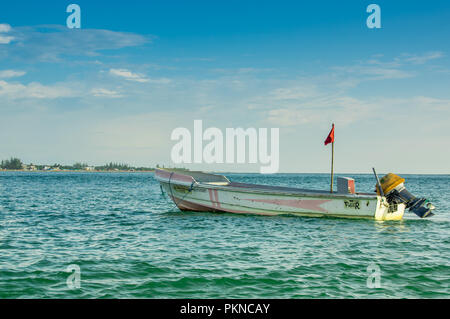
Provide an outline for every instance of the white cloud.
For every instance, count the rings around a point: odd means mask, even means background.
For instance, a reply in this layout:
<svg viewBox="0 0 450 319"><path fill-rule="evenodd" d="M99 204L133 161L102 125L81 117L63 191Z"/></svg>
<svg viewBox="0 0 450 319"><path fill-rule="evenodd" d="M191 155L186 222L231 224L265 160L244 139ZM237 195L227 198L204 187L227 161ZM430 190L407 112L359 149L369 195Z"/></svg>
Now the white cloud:
<svg viewBox="0 0 450 319"><path fill-rule="evenodd" d="M126 80L138 82L149 82L149 79L143 75L142 74L134 73L126 69L110 69L109 72L112 76L113 75L125 78Z"/></svg>
<svg viewBox="0 0 450 319"><path fill-rule="evenodd" d="M0 32L9 32L11 30L11 26L8 24L0 24Z"/></svg>
<svg viewBox="0 0 450 319"><path fill-rule="evenodd" d="M0 78L7 78L18 77L22 76L26 74L27 73L23 71L9 70L1 70L0 73Z"/></svg>
<svg viewBox="0 0 450 319"><path fill-rule="evenodd" d="M264 72L269 72L274 70L270 68L259 68L247 67L243 67L241 68L215 68L211 69L212 72L222 74L233 75L254 74Z"/></svg>
<svg viewBox="0 0 450 319"><path fill-rule="evenodd" d="M110 69L109 72L112 75L116 76L121 77L129 81L144 83L163 84L167 84L171 82L171 80L167 78L149 78L146 76L142 74L136 73L134 73L126 69Z"/></svg>
<svg viewBox="0 0 450 319"><path fill-rule="evenodd" d="M22 99L26 98L45 99L52 99L64 97L71 97L76 96L75 92L68 88L61 86L49 86L43 85L37 82L33 82L29 84L25 85L20 83L12 83L0 80L0 95L12 99Z"/></svg>
<svg viewBox="0 0 450 319"><path fill-rule="evenodd" d="M280 88L276 89L269 93L273 96L274 100L281 100L300 99L309 98L314 96L317 95L317 91L315 86L309 85L311 86L302 86L290 88Z"/></svg>
<svg viewBox="0 0 450 319"><path fill-rule="evenodd" d="M431 97L421 96L416 96L411 99L412 104L419 106L421 108L426 111L445 111L450 114L450 99L440 99Z"/></svg>
<svg viewBox="0 0 450 319"><path fill-rule="evenodd" d="M271 109L265 112L268 122L274 125L281 126L293 126L303 124L326 123L331 121L344 125L369 117L377 112L377 105L349 96L328 96L324 95L313 100L300 103L293 103L280 108Z"/></svg>
<svg viewBox="0 0 450 319"><path fill-rule="evenodd" d="M416 76L416 72L407 71L403 69L413 64L416 65L427 63L429 61L440 58L444 56L443 52L436 51L438 52L428 52L421 55L403 54L390 61L381 61L376 58L381 56L372 57L372 58L354 65L334 67L332 69L336 71L355 75L359 81L394 79L402 79Z"/></svg>
<svg viewBox="0 0 450 319"><path fill-rule="evenodd" d="M360 74L365 74L371 76L373 76L372 80L391 79L399 79L408 78L414 76L412 73L404 71L398 69L388 68L361 68L360 72L362 73Z"/></svg>
<svg viewBox="0 0 450 319"><path fill-rule="evenodd" d="M98 56L102 50L112 50L141 45L151 42L154 37L150 36L143 36L138 34L98 29L68 29L67 27L59 25L43 25L45 26L21 27L16 27L10 31L13 39L0 33L0 41L9 42L14 39L14 44L7 47L3 53L6 55L26 60L33 60L57 62L61 61L64 56ZM4 27L5 31L8 28Z"/></svg>
<svg viewBox="0 0 450 319"><path fill-rule="evenodd" d="M438 52L429 52L422 55L403 55L406 56L398 59L414 64L423 64L431 60L437 59L445 56L442 52L436 51Z"/></svg>
<svg viewBox="0 0 450 319"><path fill-rule="evenodd" d="M413 73L401 70L399 68L376 66L371 66L355 65L357 66L339 67L334 67L333 69L338 71L342 71L346 73L353 74L363 77L361 80L372 80L395 79L400 79L412 77L415 75ZM375 64L375 62L371 60L370 64Z"/></svg>
<svg viewBox="0 0 450 319"><path fill-rule="evenodd" d="M2 35L0 34L0 44L9 44L12 40L16 39L12 36ZM11 26L8 24L0 24L0 33L6 33L10 32L11 30Z"/></svg>
<svg viewBox="0 0 450 319"><path fill-rule="evenodd" d="M0 35L0 44L9 44L13 39L14 41L14 37L10 36L6 36Z"/></svg>
<svg viewBox="0 0 450 319"><path fill-rule="evenodd" d="M168 84L172 82L172 80L167 78L149 78L148 81L149 83L158 84Z"/></svg>
<svg viewBox="0 0 450 319"><path fill-rule="evenodd" d="M302 110L291 109L285 108L280 109L275 109L268 111L268 118L267 118L270 123L275 125L284 127L285 126L290 126L302 124L307 123L313 120L316 116L310 112Z"/></svg>
<svg viewBox="0 0 450 319"><path fill-rule="evenodd" d="M450 99L442 99L424 96L419 96L396 98L386 98L382 97L366 98L357 98L349 96L341 96L338 95L314 99L310 101L296 101L295 103L283 104L268 110L263 111L267 121L272 124L282 127L294 126L304 124L313 124L328 123L332 121L344 125L362 121L375 121L377 117L382 116L384 121L394 121L404 118L406 111L408 116L404 123L411 123L413 119L420 122L426 116L433 118L439 117L443 120L450 116ZM440 121L434 120L435 124Z"/></svg>
<svg viewBox="0 0 450 319"><path fill-rule="evenodd" d="M124 96L119 93L119 92L102 88L96 88L91 90L91 94L97 97L101 97L116 98L120 98Z"/></svg>

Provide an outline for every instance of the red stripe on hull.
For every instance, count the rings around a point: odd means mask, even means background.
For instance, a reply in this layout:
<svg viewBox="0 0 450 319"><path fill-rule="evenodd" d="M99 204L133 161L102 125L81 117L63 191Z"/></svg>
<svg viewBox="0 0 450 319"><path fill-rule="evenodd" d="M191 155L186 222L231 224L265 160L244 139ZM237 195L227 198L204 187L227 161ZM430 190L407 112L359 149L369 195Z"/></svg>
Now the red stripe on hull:
<svg viewBox="0 0 450 319"><path fill-rule="evenodd" d="M205 206L204 206L184 200L182 201L177 205L180 210L187 211L203 211L201 212L211 211L211 209ZM176 202L177 202L181 200L176 198L176 197L172 199Z"/></svg>
<svg viewBox="0 0 450 319"><path fill-rule="evenodd" d="M220 209L220 203L218 197L218 191L213 189L208 189L209 196L210 202L211 200L212 207Z"/></svg>
<svg viewBox="0 0 450 319"><path fill-rule="evenodd" d="M273 214L266 213L260 212L255 212L243 211L231 209L225 209L221 207L220 209L211 206L198 204L185 200L179 201L181 200L175 197L172 197L172 200L176 203L178 203L177 207L181 210L195 211L210 212L227 212L231 213L248 214L254 214L268 216L272 216Z"/></svg>

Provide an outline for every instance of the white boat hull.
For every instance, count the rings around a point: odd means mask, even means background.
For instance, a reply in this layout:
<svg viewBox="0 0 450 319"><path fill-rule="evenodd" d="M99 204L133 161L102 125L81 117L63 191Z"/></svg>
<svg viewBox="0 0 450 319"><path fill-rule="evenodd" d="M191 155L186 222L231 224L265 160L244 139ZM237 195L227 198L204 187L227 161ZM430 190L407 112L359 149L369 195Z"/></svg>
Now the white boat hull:
<svg viewBox="0 0 450 319"><path fill-rule="evenodd" d="M405 204L400 204L393 206L386 205L382 197L375 194L341 194L312 191L308 192L294 191L288 188L234 183L227 185L217 185L213 183L196 183L194 179L190 180L191 176L161 170L155 174L164 190L181 210L226 212L233 213L267 215L279 215L284 214L317 217L327 217L366 218L378 220L401 220L405 210Z"/></svg>

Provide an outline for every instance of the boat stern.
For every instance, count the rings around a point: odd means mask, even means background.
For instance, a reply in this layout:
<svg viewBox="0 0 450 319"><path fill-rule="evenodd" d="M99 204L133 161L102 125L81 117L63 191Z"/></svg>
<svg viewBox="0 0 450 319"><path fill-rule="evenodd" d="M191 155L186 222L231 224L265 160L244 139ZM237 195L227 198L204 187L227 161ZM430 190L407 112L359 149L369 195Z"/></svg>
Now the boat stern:
<svg viewBox="0 0 450 319"><path fill-rule="evenodd" d="M385 197L389 205L399 204L404 204L406 209L407 207L410 212L412 212L421 218L430 217L434 215L433 210L435 209L434 205L429 202L426 198L420 198L413 195L406 189L404 185L405 179L399 176L392 173L390 173L381 178L379 182L383 191L381 195L385 194ZM380 195L380 192L377 186L377 194Z"/></svg>
<svg viewBox="0 0 450 319"><path fill-rule="evenodd" d="M389 203L386 198L381 196L377 196L377 206L375 214L375 220L382 221L386 221L401 220L403 217L405 211L406 205L402 203L392 203L394 202Z"/></svg>

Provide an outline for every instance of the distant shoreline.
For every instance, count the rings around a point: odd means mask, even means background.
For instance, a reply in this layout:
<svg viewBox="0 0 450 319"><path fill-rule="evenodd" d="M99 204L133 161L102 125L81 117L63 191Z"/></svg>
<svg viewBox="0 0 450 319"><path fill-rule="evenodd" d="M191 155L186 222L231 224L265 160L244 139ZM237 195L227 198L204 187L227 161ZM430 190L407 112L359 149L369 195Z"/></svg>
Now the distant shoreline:
<svg viewBox="0 0 450 319"><path fill-rule="evenodd" d="M123 172L132 173L153 172L154 172L154 169L150 170L71 170L67 169L67 170L63 169L55 170L28 170L24 169L18 170L4 169L0 169L0 172L31 172L36 173L43 172L60 173L64 172L83 173L125 173Z"/></svg>
<svg viewBox="0 0 450 319"><path fill-rule="evenodd" d="M29 170L23 169L19 170L3 169L0 168L0 172L20 172L43 173L47 172L54 173L62 173L66 172L71 173L154 173L155 169L145 170L71 170L67 169L53 170ZM440 176L449 176L449 173L398 173L401 175L421 175L425 176L429 175ZM213 173L218 174L247 174L262 175L257 172L241 172L219 171L213 171ZM286 174L284 175L294 174L292 175L300 174L309 175L307 174L329 175L329 173L325 172L314 173L308 172L279 172L278 174ZM336 173L336 175L371 175L371 173L353 173L346 172L342 173Z"/></svg>

